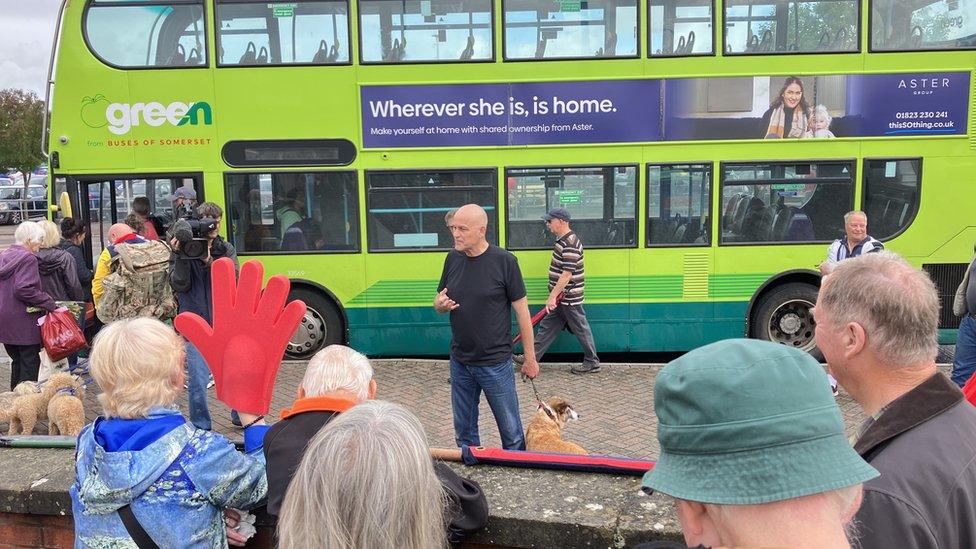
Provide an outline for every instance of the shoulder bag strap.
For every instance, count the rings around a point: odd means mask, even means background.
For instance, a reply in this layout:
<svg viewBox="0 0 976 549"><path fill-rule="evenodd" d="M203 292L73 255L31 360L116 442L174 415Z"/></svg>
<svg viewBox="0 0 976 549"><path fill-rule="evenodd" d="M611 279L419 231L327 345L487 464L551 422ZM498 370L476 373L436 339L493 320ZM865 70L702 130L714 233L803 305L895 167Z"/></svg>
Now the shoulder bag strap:
<svg viewBox="0 0 976 549"><path fill-rule="evenodd" d="M139 549L159 549L159 547L152 539L132 512L131 505L125 505L117 511L121 519L126 530Z"/></svg>

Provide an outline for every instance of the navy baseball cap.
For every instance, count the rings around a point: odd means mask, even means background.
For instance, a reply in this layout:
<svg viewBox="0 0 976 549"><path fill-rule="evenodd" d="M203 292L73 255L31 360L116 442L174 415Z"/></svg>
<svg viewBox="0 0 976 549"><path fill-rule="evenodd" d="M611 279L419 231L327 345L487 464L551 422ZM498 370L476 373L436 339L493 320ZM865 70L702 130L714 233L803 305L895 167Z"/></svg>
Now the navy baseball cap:
<svg viewBox="0 0 976 549"><path fill-rule="evenodd" d="M558 207L549 210L546 214L542 216L542 219L547 222L553 219L559 219L565 221L571 221L571 214L564 208Z"/></svg>

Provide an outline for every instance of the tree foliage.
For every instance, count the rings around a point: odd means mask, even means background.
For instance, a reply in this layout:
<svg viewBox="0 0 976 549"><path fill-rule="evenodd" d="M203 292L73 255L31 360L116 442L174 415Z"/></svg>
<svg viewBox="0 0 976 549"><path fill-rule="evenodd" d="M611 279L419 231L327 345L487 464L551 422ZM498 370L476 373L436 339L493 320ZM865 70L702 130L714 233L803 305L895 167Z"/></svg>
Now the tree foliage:
<svg viewBox="0 0 976 549"><path fill-rule="evenodd" d="M45 161L41 151L41 139L43 128L44 103L32 92L14 89L2 89L0 93L0 169L14 168L22 174L24 179L23 212L27 212L27 189L32 171Z"/></svg>

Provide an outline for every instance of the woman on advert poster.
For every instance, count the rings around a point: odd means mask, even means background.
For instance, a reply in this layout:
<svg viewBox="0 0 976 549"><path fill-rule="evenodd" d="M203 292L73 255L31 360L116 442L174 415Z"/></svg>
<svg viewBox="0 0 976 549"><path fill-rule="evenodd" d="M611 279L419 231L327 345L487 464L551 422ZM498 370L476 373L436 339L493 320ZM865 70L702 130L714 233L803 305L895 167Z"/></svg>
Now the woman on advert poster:
<svg viewBox="0 0 976 549"><path fill-rule="evenodd" d="M762 117L765 130L764 139L791 138L802 138L807 131L808 122L810 114L810 107L804 96L803 82L798 77L792 76L786 79L776 98Z"/></svg>

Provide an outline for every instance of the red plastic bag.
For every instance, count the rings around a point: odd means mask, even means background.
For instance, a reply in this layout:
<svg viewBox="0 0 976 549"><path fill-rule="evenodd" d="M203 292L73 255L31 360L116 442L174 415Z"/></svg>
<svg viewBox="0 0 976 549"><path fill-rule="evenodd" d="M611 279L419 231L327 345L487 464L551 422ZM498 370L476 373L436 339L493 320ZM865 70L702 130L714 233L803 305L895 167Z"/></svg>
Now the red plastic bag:
<svg viewBox="0 0 976 549"><path fill-rule="evenodd" d="M41 327L41 333L43 345L51 361L55 362L76 353L87 345L86 339L78 326L73 314L65 309L47 313L45 320Z"/></svg>

